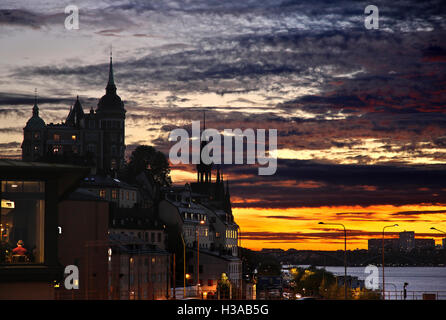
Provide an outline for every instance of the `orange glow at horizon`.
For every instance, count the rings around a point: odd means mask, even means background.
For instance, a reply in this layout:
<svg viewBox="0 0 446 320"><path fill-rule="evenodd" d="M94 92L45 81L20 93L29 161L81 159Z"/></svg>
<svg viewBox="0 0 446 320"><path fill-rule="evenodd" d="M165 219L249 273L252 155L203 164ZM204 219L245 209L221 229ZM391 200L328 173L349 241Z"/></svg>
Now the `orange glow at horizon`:
<svg viewBox="0 0 446 320"><path fill-rule="evenodd" d="M415 211L433 211L446 210L446 206L436 206L420 204L403 206L383 205L363 207L359 206L348 206L305 208L268 209L258 208L233 208L235 220L240 226L242 237L242 246L250 249L257 250L264 248L280 248L285 250L292 248L300 250L343 250L344 242L344 234L341 226L319 225L318 222L322 221L328 223L343 223L347 230L347 250L362 249L367 249L368 239L382 237L382 227L399 223L398 227L386 229L386 237L397 237L397 233L404 231L415 231L415 238L434 238L438 245L444 236L429 229L435 225L440 229L446 229L445 213L429 213L405 215L404 213Z"/></svg>

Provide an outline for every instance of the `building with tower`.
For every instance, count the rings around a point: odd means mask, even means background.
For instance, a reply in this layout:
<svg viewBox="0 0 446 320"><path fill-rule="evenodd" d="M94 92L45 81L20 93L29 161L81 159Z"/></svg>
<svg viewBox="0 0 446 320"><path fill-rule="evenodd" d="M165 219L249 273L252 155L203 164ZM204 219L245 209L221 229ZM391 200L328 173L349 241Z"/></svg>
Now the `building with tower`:
<svg viewBox="0 0 446 320"><path fill-rule="evenodd" d="M88 113L84 113L80 99L77 97L64 122L57 124L46 124L39 114L39 109L36 96L32 116L28 121L24 129L24 139L22 145L22 160L27 161L61 162L89 166L95 169L97 173L110 174L117 171L124 165L125 149L125 110L123 102L117 93L117 89L114 80L112 57L110 58L108 81L105 94L99 100L95 111L92 106Z"/></svg>

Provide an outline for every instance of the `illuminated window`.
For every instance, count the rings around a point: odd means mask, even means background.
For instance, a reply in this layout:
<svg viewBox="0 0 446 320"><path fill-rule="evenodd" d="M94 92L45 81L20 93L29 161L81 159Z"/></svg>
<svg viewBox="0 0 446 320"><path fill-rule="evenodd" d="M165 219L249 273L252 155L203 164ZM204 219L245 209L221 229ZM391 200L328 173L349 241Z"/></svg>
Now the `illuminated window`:
<svg viewBox="0 0 446 320"><path fill-rule="evenodd" d="M58 134L54 134L53 136L53 140L58 141L60 141L60 135Z"/></svg>
<svg viewBox="0 0 446 320"><path fill-rule="evenodd" d="M73 141L76 141L76 137L77 139L76 135L72 135L72 137L71 137Z"/></svg>
<svg viewBox="0 0 446 320"><path fill-rule="evenodd" d="M0 264L19 264L40 263L44 263L44 225L45 203L45 187L44 182L36 181L1 181L0 232L0 236L2 240L0 246Z"/></svg>
<svg viewBox="0 0 446 320"><path fill-rule="evenodd" d="M117 199L118 197L118 191L116 190L112 190L112 199Z"/></svg>
<svg viewBox="0 0 446 320"><path fill-rule="evenodd" d="M105 199L106 195L106 190L102 190L104 189L100 190L99 194L100 196L100 198Z"/></svg>

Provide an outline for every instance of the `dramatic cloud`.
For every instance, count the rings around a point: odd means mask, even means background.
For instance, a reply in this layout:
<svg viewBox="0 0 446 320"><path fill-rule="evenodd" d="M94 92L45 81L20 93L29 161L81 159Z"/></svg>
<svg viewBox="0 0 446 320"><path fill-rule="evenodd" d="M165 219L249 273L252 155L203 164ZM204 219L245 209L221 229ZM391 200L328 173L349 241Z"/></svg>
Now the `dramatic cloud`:
<svg viewBox="0 0 446 320"><path fill-rule="evenodd" d="M329 208L334 208L328 217L358 225L365 220L373 228L380 228L373 222L400 219L421 233L426 223L442 220L446 193L446 45L446 4L442 0L375 2L380 12L379 30L367 30L364 26L364 8L371 3L364 1L296 1L292 0L240 1L178 0L156 1L134 0L78 1L80 30L66 30L64 8L72 1L21 1L5 0L0 5L0 18L2 50L0 54L0 154L5 157L20 157L21 133L34 105L34 88L38 89L39 114L47 123L63 121L78 94L85 111L96 107L98 99L103 95L108 75L108 56L112 45L116 85L126 107L126 132L127 156L139 144L150 144L167 154L171 145L167 140L169 132L178 127L190 131L191 120L201 120L206 109L206 126L221 130L228 128L278 129L278 170L274 176L258 177L256 166L222 166L225 177L229 179L234 211L242 226L266 244L270 234L283 232L287 225L301 222L305 235L314 217L304 211L313 207L312 214L322 218ZM258 217L261 210L274 210L262 219L281 225L282 230L256 230L249 218ZM194 178L194 165L173 166L174 183L183 184ZM298 238L282 239L272 239L292 242Z"/></svg>

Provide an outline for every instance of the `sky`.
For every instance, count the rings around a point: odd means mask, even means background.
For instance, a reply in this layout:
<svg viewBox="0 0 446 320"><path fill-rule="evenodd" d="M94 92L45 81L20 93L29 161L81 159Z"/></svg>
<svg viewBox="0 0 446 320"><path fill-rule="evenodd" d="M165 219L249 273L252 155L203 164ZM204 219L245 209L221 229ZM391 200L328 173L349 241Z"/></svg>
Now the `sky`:
<svg viewBox="0 0 446 320"><path fill-rule="evenodd" d="M31 115L36 88L41 116L47 124L64 121L78 94L85 111L96 107L107 83L109 54L112 47L115 82L126 109L126 141L128 155L138 144L152 145L167 154L171 145L167 140L170 131L176 128L190 129L192 120L200 120L206 110L206 128L278 129L278 170L273 176L259 176L255 165L223 165L222 169L229 182L234 216L242 231L242 245L254 249L268 248L337 250L343 248L343 234L339 226L319 225L319 221L344 224L348 231L348 249L367 248L367 238L379 237L384 226L397 223L398 227L387 229L389 237L397 236L399 231L415 231L418 237L435 238L440 245L442 235L429 229L433 226L446 231L446 44L446 3L442 1L359 1L227 0L99 1L1 0L0 8L0 157L20 158L23 128ZM180 185L197 179L193 165L174 165L172 169L173 182ZM79 30L66 30L64 22L67 16L64 11L67 4L79 7ZM379 8L379 29L366 30L364 9L371 3Z"/></svg>

